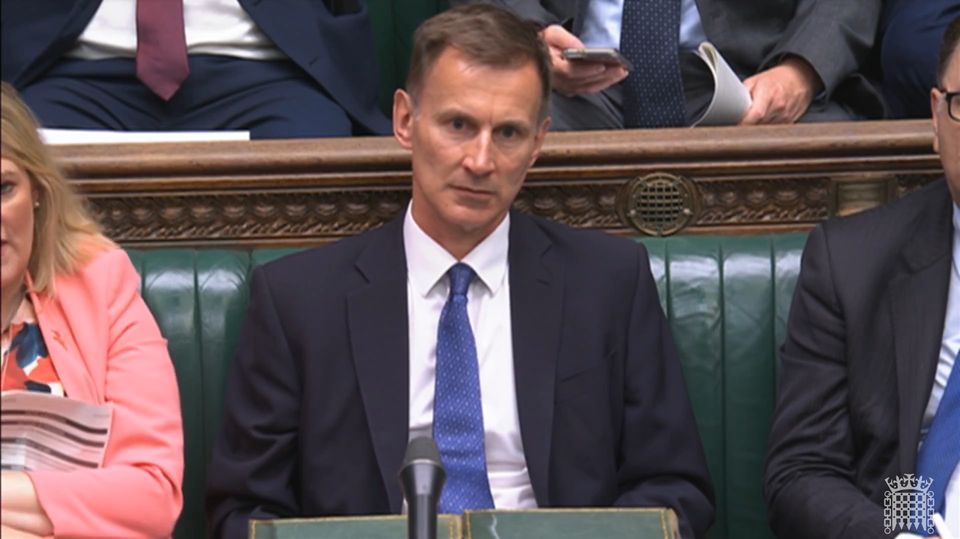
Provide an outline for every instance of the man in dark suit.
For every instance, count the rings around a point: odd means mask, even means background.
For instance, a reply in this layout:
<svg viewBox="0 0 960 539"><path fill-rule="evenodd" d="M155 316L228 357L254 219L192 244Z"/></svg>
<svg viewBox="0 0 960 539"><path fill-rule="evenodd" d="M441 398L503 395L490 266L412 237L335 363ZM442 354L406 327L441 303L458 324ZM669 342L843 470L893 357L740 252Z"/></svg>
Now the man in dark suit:
<svg viewBox="0 0 960 539"><path fill-rule="evenodd" d="M909 530L903 505L892 503L891 485L908 484L905 473L934 480L930 492L939 511L960 530L960 474L958 470L960 391L960 369L955 362L960 344L960 84L960 19L955 19L947 32L939 63L938 84L930 93L938 149L946 177L890 205L846 218L830 220L812 232L806 247L781 354L780 384L767 461L765 489L771 524L779 538L875 537ZM921 513L917 518L927 528L931 520Z"/></svg>
<svg viewBox="0 0 960 539"><path fill-rule="evenodd" d="M3 2L2 78L15 86L45 127L126 130L250 130L252 138L280 138L389 133L389 122L378 108L376 58L369 18L362 0L294 0L283 2L248 0L211 0L189 3L136 2L125 0L35 0L28 2ZM142 70L150 63L163 76L174 78L163 89L154 88Z"/></svg>
<svg viewBox="0 0 960 539"><path fill-rule="evenodd" d="M692 52L704 39L711 42L745 83L753 102L741 120L742 124L792 123L796 121L834 121L883 116L883 105L879 92L860 72L872 46L880 10L880 0L833 0L827 3L814 0L787 0L772 2L749 0L626 0L624 4L586 0L483 0L511 8L521 16L542 26L544 39L550 47L556 98L553 103L554 129L611 129L652 125L633 125L623 117L628 107L630 79L638 78L637 84L646 84L657 67L645 60L667 56L671 51L654 51L651 44L640 48L641 57L633 59L636 69L624 83L628 73L624 68L592 62L568 61L560 54L564 48L601 47L622 48L623 37L630 33L626 26L626 4L662 4L644 15L646 19L665 16L672 2L675 20L661 22L670 28L662 40L672 39L680 48L680 58L674 57L675 68L684 72L683 85L676 91L685 93L685 112L674 125L688 125L697 119L712 95L712 86L693 83L699 70L690 70ZM451 0L451 6L482 0ZM656 24L641 31L646 34L657 28Z"/></svg>
<svg viewBox="0 0 960 539"><path fill-rule="evenodd" d="M228 383L223 429L209 467L208 509L214 536L235 537L245 532L249 518L400 513L403 503L397 475L409 437L433 434L448 472L440 504L443 513L483 507L522 508L569 506L664 506L676 510L684 537L702 537L713 518L712 488L676 351L658 301L645 250L640 244L595 232L579 231L509 210L527 172L536 159L548 129L549 59L534 27L497 7L478 5L447 11L425 22L416 34L407 91L397 90L394 108L395 138L412 153L412 202L406 213L377 230L268 264L253 272L250 307Z"/></svg>

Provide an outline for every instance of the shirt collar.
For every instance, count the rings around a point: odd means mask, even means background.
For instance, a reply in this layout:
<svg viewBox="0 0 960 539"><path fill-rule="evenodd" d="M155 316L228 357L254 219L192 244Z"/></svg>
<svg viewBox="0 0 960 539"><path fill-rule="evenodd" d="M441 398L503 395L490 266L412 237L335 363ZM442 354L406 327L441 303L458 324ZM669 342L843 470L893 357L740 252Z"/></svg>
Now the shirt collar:
<svg viewBox="0 0 960 539"><path fill-rule="evenodd" d="M425 298L437 284L442 281L450 267L459 261L422 230L412 217L412 201L408 206L403 225L404 246L407 263L408 277L416 292ZM507 274L510 219L509 212L494 231L464 257L462 261L473 269L480 281L492 295L496 294L503 285Z"/></svg>

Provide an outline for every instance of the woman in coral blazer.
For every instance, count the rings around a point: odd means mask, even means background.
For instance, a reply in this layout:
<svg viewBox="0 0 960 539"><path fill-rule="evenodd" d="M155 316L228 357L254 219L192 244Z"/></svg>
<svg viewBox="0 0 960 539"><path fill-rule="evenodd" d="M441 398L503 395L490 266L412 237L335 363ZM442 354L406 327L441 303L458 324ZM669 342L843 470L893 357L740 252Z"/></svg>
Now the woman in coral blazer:
<svg viewBox="0 0 960 539"><path fill-rule="evenodd" d="M111 429L101 468L74 471L43 470L3 471L0 480L0 533L5 537L169 537L182 506L183 442L178 390L166 343L139 293L140 279L125 253L104 237L50 161L36 133L36 124L13 90L4 83L2 87L2 182L0 186L0 231L2 235L2 280L3 363L0 378L1 388L40 391L94 404L113 404Z"/></svg>

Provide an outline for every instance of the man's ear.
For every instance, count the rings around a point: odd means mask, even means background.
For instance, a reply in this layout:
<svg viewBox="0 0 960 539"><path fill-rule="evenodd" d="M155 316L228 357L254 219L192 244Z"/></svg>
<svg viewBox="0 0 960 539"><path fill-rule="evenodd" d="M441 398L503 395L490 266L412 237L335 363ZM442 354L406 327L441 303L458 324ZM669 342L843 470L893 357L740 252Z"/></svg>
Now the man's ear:
<svg viewBox="0 0 960 539"><path fill-rule="evenodd" d="M551 119L548 115L541 124L535 136L535 148L530 161L528 164L528 168L533 166L538 158L547 133L548 133L551 122Z"/></svg>
<svg viewBox="0 0 960 539"><path fill-rule="evenodd" d="M936 88L932 88L930 91L930 104L931 108L933 132L934 136L933 139L933 148L936 153L939 153L938 121L938 113L937 108L941 100L941 92Z"/></svg>
<svg viewBox="0 0 960 539"><path fill-rule="evenodd" d="M397 89L394 94L393 113L393 129L395 138L403 148L410 149L412 145L412 127L414 111L413 97L402 89Z"/></svg>

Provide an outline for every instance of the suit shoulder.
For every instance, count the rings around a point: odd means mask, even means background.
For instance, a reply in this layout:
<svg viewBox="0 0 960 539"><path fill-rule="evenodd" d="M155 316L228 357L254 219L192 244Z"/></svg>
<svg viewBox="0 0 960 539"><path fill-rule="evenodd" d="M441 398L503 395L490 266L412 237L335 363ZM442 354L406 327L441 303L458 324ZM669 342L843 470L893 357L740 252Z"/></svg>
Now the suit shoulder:
<svg viewBox="0 0 960 539"><path fill-rule="evenodd" d="M352 270L357 259L369 243L372 235L378 234L379 229L339 240L330 244L306 249L260 265L258 269L272 282L299 284L308 276L311 282L327 282Z"/></svg>
<svg viewBox="0 0 960 539"><path fill-rule="evenodd" d="M949 196L944 179L940 179L902 198L887 204L849 216L833 218L819 225L829 241L839 241L867 248L876 244L891 246L899 239L907 240L911 237L916 226L932 212L949 205Z"/></svg>
<svg viewBox="0 0 960 539"><path fill-rule="evenodd" d="M943 180L938 181L889 204L850 216L831 219L821 224L810 236L804 256L812 261L823 259L839 270L834 277L843 282L842 287L857 288L883 281L906 260L925 263L937 258L948 247L952 213L949 193Z"/></svg>
<svg viewBox="0 0 960 539"><path fill-rule="evenodd" d="M55 288L59 291L66 287L73 286L83 288L108 288L123 284L132 283L139 289L140 277L125 250L115 247L104 248L96 245L91 247L96 252L84 264L71 273L55 275Z"/></svg>
<svg viewBox="0 0 960 539"><path fill-rule="evenodd" d="M646 259L646 250L642 243L623 237L615 236L601 231L575 228L538 217L528 216L533 222L551 241L553 246L564 259L592 269L597 272L623 267L635 268L638 262L638 253L642 253L642 259Z"/></svg>

